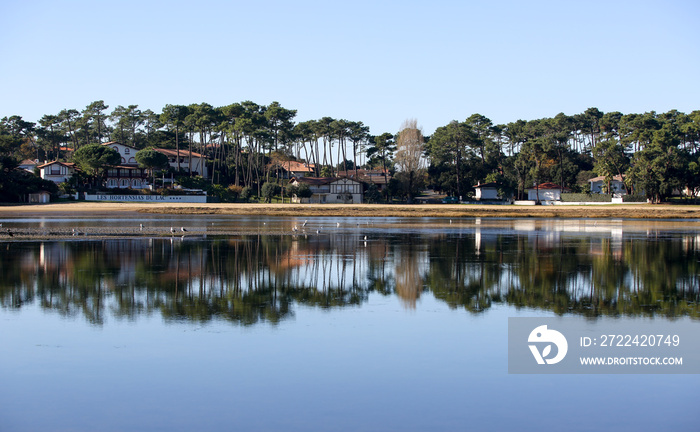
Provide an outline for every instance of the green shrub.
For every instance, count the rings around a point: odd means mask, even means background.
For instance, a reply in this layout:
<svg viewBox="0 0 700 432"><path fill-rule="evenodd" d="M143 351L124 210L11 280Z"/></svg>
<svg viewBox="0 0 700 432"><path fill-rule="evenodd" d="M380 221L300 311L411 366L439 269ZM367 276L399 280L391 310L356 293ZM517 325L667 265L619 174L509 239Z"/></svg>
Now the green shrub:
<svg viewBox="0 0 700 432"><path fill-rule="evenodd" d="M311 198L313 195L313 191L311 190L309 185L305 183L303 183L299 185L297 195L301 198Z"/></svg>
<svg viewBox="0 0 700 432"><path fill-rule="evenodd" d="M243 187L239 195L239 199L240 199L245 202L248 202L251 197L253 193L252 189L250 186L246 186L244 187Z"/></svg>
<svg viewBox="0 0 700 432"><path fill-rule="evenodd" d="M277 183L267 182L262 185L261 192L262 196L266 202L270 203L272 199L275 195L279 194L281 189Z"/></svg>
<svg viewBox="0 0 700 432"><path fill-rule="evenodd" d="M365 201L368 203L377 203L381 199L381 195L376 184L372 183L368 186L368 188L365 194Z"/></svg>
<svg viewBox="0 0 700 432"><path fill-rule="evenodd" d="M621 198L623 198L623 202L636 202L645 203L647 202L647 198L645 196L641 195L625 195Z"/></svg>
<svg viewBox="0 0 700 432"><path fill-rule="evenodd" d="M561 201L564 202L612 202L612 194L597 194L575 193L561 193Z"/></svg>

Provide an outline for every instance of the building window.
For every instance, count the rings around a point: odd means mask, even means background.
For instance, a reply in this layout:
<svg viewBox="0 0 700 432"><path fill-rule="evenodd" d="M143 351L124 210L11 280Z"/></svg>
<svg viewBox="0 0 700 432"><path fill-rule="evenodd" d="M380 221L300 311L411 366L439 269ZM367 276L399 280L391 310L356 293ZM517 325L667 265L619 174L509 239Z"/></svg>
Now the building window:
<svg viewBox="0 0 700 432"><path fill-rule="evenodd" d="M124 152L125 154L129 154L130 153L130 149L129 148L125 148Z"/></svg>

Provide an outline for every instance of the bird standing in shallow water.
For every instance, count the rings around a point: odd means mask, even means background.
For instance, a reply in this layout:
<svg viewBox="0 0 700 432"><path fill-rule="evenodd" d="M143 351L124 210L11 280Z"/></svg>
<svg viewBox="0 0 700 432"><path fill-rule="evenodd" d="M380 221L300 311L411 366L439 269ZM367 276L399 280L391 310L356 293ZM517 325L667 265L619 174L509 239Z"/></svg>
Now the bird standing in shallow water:
<svg viewBox="0 0 700 432"><path fill-rule="evenodd" d="M187 230L183 227L181 227L181 232L187 232Z"/></svg>

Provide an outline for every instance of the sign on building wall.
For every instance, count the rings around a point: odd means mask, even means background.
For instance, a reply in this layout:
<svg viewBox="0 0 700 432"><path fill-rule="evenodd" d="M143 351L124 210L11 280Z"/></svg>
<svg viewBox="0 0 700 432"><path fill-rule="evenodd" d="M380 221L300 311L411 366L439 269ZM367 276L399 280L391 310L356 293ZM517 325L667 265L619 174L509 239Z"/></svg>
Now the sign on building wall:
<svg viewBox="0 0 700 432"><path fill-rule="evenodd" d="M85 194L85 200L88 201L135 202L141 202L168 203L172 202L193 203L207 203L207 196L203 195L198 196L194 195L167 196L155 195L117 195L99 194L91 195Z"/></svg>

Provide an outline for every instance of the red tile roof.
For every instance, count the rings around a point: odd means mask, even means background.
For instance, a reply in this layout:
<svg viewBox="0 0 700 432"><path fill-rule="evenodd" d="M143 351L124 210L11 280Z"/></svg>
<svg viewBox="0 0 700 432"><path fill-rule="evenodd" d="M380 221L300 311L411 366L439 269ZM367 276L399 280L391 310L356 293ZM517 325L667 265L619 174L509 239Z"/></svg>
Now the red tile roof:
<svg viewBox="0 0 700 432"><path fill-rule="evenodd" d="M357 169L357 175L355 175L355 170L339 171L337 172L338 177L344 177L354 179L361 182L369 184L369 183L373 183L378 185L382 185L389 182L391 180L391 176L388 170L379 169L373 170Z"/></svg>
<svg viewBox="0 0 700 432"><path fill-rule="evenodd" d="M559 185L551 182L546 182L536 186L534 186L527 189L530 190L561 190L563 191L561 192L566 192L570 190L571 189L565 188L561 189L563 188Z"/></svg>
<svg viewBox="0 0 700 432"><path fill-rule="evenodd" d="M173 157L178 156L178 151L174 149L155 148L154 150L166 155L167 156L171 156ZM184 157L189 157L190 153L190 152L186 150L180 149L179 152L179 156ZM194 152L191 152L192 157L205 158L202 154Z"/></svg>
<svg viewBox="0 0 700 432"><path fill-rule="evenodd" d="M300 183L305 183L311 185L322 185L331 183L336 178L332 177L299 177L293 179Z"/></svg>
<svg viewBox="0 0 700 432"><path fill-rule="evenodd" d="M40 165L36 168L41 168L54 164L58 164L63 165L70 168L75 168L75 163L64 162L58 161L54 161L46 163Z"/></svg>
<svg viewBox="0 0 700 432"><path fill-rule="evenodd" d="M346 177L294 177L293 180L302 183L306 183L310 185L320 185L329 184L339 180L348 179L359 183L359 180Z"/></svg>
<svg viewBox="0 0 700 432"><path fill-rule="evenodd" d="M595 181L605 181L605 176L597 176L597 177L589 179L588 181L590 182ZM617 175L612 178L612 179L620 182L624 181L624 175Z"/></svg>
<svg viewBox="0 0 700 432"><path fill-rule="evenodd" d="M295 161L286 161L278 163L281 168L289 172L300 173L310 173L314 172L315 168L315 164L310 164L302 163Z"/></svg>

